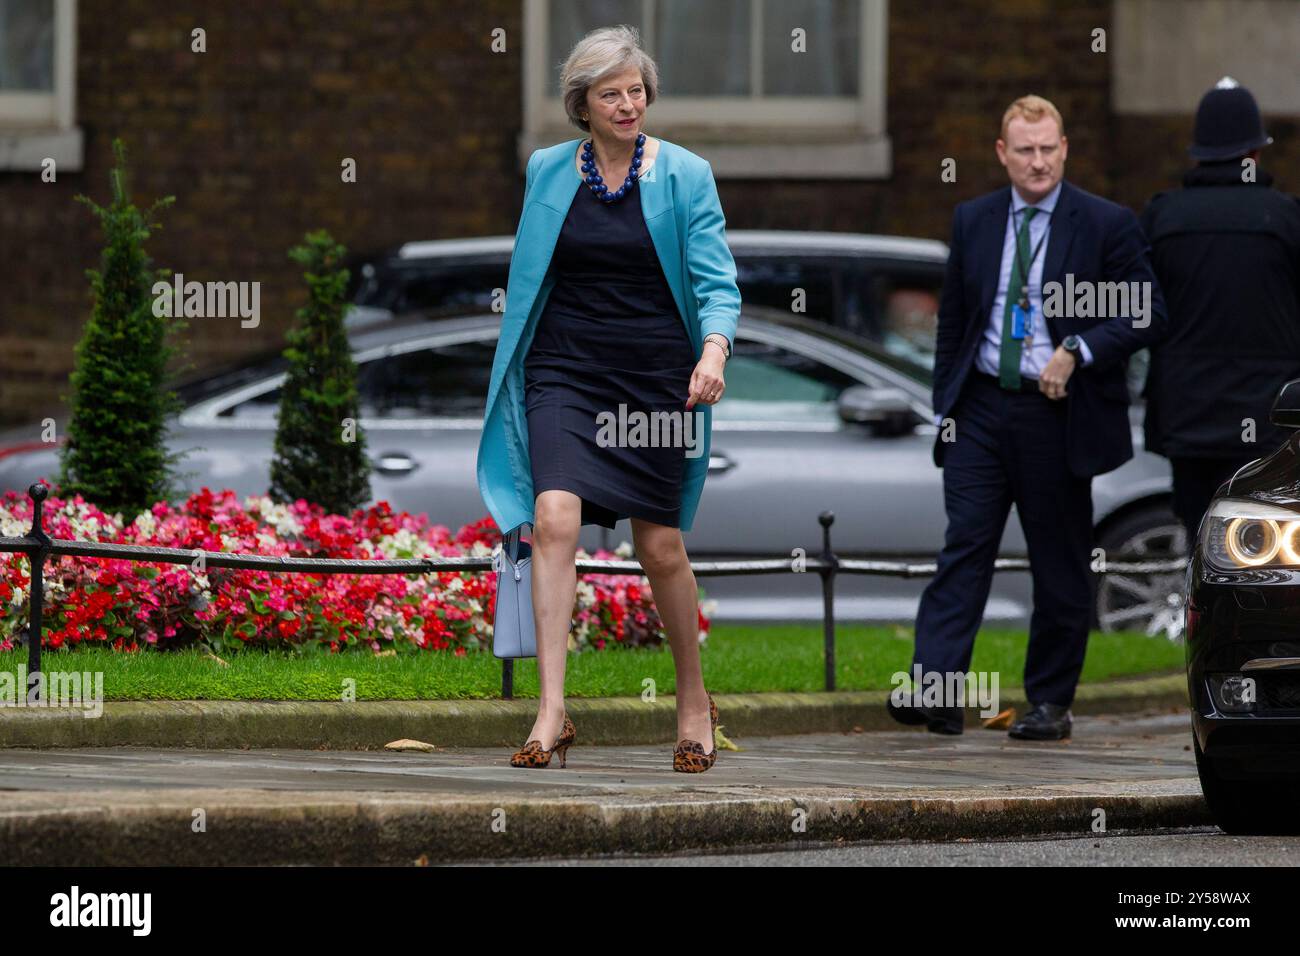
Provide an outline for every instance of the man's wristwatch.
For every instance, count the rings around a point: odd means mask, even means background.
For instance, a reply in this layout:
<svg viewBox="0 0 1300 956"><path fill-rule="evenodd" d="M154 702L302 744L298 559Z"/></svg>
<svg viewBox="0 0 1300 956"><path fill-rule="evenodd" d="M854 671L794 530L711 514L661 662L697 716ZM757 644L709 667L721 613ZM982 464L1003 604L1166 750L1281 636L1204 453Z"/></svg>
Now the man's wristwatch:
<svg viewBox="0 0 1300 956"><path fill-rule="evenodd" d="M724 359L729 359L731 354L731 349L725 337L719 334L711 334L705 337L704 342L712 342L718 345L723 351L724 355Z"/></svg>
<svg viewBox="0 0 1300 956"><path fill-rule="evenodd" d="M1076 365L1083 365L1082 340L1076 335L1072 334L1065 337L1062 343L1062 347L1068 352L1072 354L1076 361Z"/></svg>

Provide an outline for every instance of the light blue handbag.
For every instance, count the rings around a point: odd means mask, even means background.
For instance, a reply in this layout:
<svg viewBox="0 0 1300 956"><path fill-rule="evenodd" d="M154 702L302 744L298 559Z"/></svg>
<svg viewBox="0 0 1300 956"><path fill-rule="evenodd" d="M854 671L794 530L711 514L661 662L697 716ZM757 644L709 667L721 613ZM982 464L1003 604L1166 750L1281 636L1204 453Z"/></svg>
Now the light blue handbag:
<svg viewBox="0 0 1300 956"><path fill-rule="evenodd" d="M502 543L497 574L497 588L493 640L493 654L499 658L515 658L536 657L536 645L531 588L531 544L521 541L520 526L505 534Z"/></svg>

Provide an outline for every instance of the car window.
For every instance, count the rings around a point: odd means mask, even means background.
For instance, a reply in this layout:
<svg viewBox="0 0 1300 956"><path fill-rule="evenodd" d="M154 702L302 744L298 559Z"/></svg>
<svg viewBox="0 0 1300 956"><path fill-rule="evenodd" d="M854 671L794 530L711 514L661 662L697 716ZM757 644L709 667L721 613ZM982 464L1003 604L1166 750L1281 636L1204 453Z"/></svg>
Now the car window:
<svg viewBox="0 0 1300 956"><path fill-rule="evenodd" d="M815 258L770 257L757 256L737 258L737 277L744 305L771 307L791 315L793 289L803 289L805 312L801 317L829 324L881 345L888 354L928 370L933 368L935 331L943 267L938 264L855 257Z"/></svg>
<svg viewBox="0 0 1300 956"><path fill-rule="evenodd" d="M223 421L266 421L273 424L279 411L279 388L274 388L225 408L217 413L217 418Z"/></svg>
<svg viewBox="0 0 1300 956"><path fill-rule="evenodd" d="M888 353L927 369L933 369L942 273L939 268L910 268L902 264L892 267L876 263L870 271L861 273L857 286L864 301L870 303L868 326L863 333L879 345Z"/></svg>
<svg viewBox="0 0 1300 956"><path fill-rule="evenodd" d="M358 370L359 414L365 418L409 419L414 418L473 418L483 416L495 350L495 341L458 343L394 355L359 363ZM218 415L221 419L250 421L259 420L274 421L278 412L282 389L277 387L226 408Z"/></svg>
<svg viewBox="0 0 1300 956"><path fill-rule="evenodd" d="M737 285L741 294L742 303L779 309L790 315L795 304L801 305L804 312L795 314L807 318L833 323L836 312L835 303L835 273L828 264L790 258L737 258ZM802 298L796 302L794 295L796 289L804 290Z"/></svg>
<svg viewBox="0 0 1300 956"><path fill-rule="evenodd" d="M496 290L505 288L508 275L508 263L456 263L440 266L424 266L377 270L374 276L360 285L353 299L355 304L386 309L397 314L421 313L430 318L434 318L492 311Z"/></svg>
<svg viewBox="0 0 1300 956"><path fill-rule="evenodd" d="M849 375L802 354L780 346L739 338L726 365L726 392L715 409L715 421L795 421L839 423L836 403L842 390L859 383Z"/></svg>
<svg viewBox="0 0 1300 956"><path fill-rule="evenodd" d="M889 288L884 296L879 343L887 352L933 369L939 300L939 289L915 283L900 283Z"/></svg>
<svg viewBox="0 0 1300 956"><path fill-rule="evenodd" d="M286 365L282 349L276 349L229 362L217 368L206 370L176 385L175 392L186 406L191 405L229 393L238 388L262 382L282 371Z"/></svg>
<svg viewBox="0 0 1300 956"><path fill-rule="evenodd" d="M484 414L495 349L495 341L471 341L408 352L363 363L359 370L360 413L363 417L396 419L441 417L464 418L481 418Z"/></svg>
<svg viewBox="0 0 1300 956"><path fill-rule="evenodd" d="M217 418L224 420L257 421L274 422L277 416L281 395L281 388L277 387L230 406L218 413Z"/></svg>

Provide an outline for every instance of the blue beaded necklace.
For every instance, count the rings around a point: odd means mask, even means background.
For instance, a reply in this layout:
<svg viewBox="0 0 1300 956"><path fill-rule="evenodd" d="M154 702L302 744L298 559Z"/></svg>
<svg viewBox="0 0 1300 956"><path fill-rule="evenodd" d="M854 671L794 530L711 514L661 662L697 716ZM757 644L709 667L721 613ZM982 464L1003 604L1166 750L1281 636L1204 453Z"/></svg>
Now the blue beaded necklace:
<svg viewBox="0 0 1300 956"><path fill-rule="evenodd" d="M584 143L581 158L583 162L581 169L586 174L585 181L594 195L606 203L616 202L628 192L637 178L639 168L642 164L642 155L644 151L645 135L643 132L638 135L634 152L628 175L624 182L616 191L610 192L597 171L592 152L593 143L590 139Z"/></svg>

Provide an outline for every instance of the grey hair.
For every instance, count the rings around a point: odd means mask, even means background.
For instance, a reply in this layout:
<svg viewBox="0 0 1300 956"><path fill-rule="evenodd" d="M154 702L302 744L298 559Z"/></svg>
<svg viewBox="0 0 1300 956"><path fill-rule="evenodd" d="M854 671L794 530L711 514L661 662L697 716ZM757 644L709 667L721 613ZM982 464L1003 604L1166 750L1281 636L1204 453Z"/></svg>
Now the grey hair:
<svg viewBox="0 0 1300 956"><path fill-rule="evenodd" d="M593 30L578 41L562 65L560 78L564 105L568 120L585 133L592 131L589 122L582 119L581 113L586 107L588 89L604 76L631 68L639 69L644 87L647 106L656 100L658 85L658 72L656 64L640 45L639 34L636 28L625 24Z"/></svg>

